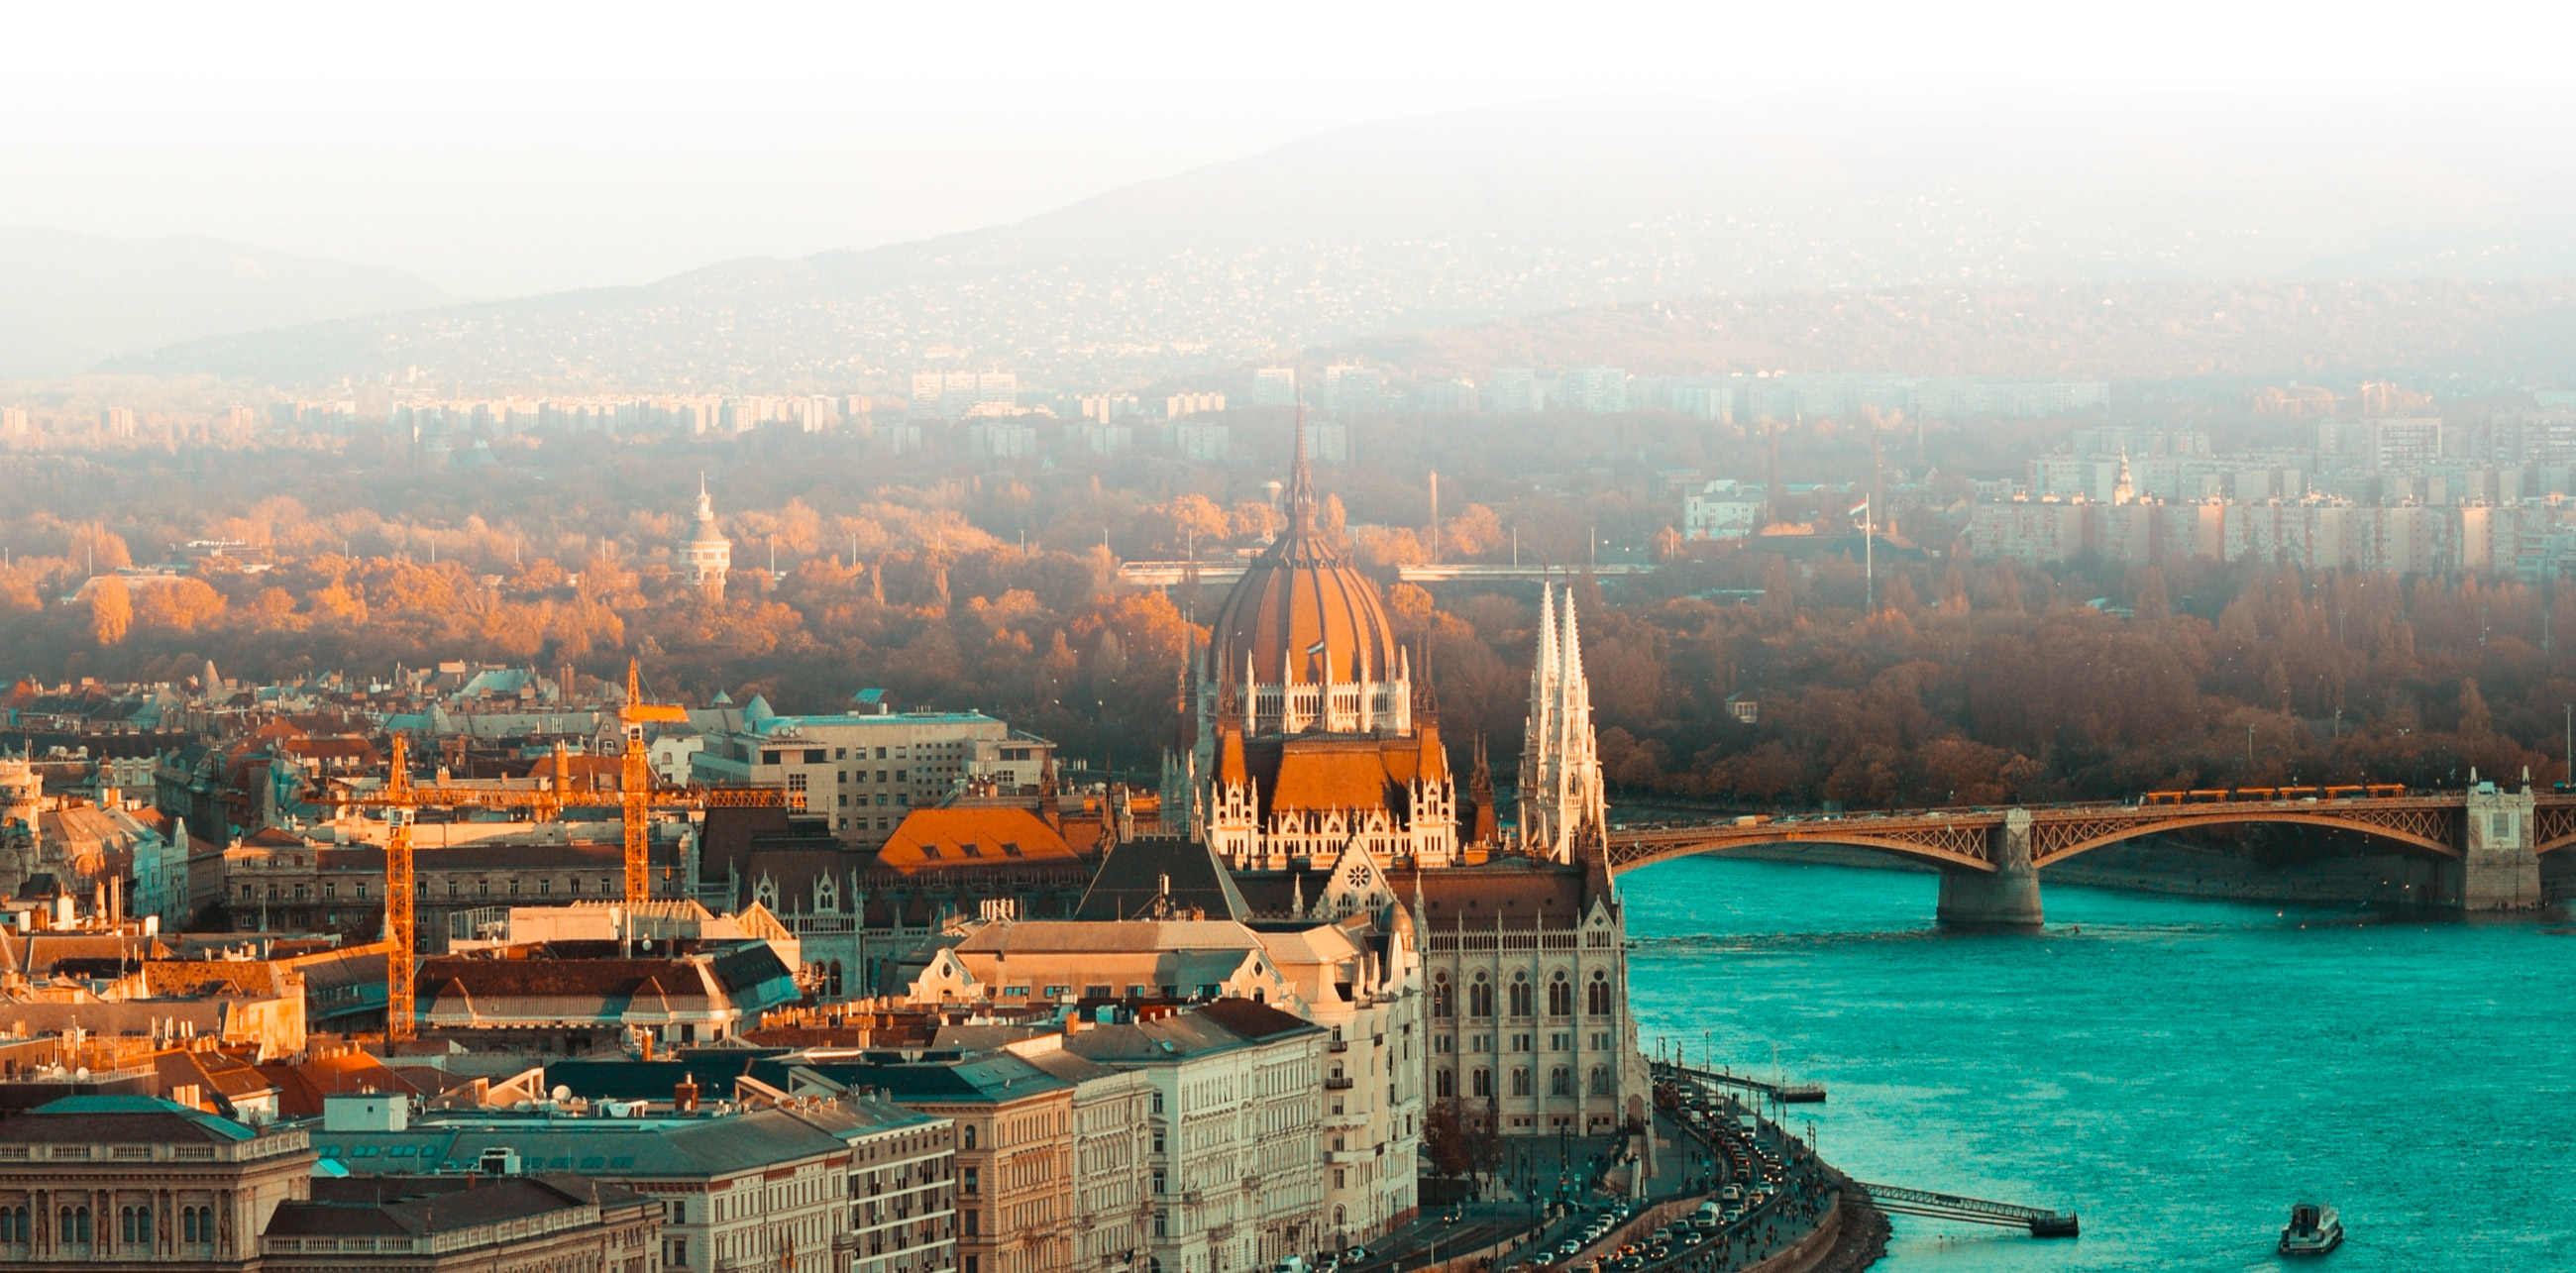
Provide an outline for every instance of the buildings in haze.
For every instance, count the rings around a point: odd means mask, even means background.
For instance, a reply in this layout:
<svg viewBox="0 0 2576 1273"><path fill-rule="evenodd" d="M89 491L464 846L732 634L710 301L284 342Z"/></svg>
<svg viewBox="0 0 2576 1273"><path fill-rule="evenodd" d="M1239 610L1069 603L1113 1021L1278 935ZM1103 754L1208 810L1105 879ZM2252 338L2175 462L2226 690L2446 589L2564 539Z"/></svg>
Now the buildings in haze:
<svg viewBox="0 0 2576 1273"><path fill-rule="evenodd" d="M718 526L710 497L701 478L690 538L680 547L685 577L711 598L721 598L730 568L731 543Z"/></svg>
<svg viewBox="0 0 2576 1273"><path fill-rule="evenodd" d="M1767 509L1767 486L1719 478L1685 494L1681 530L1686 541L1742 539L1760 532Z"/></svg>
<svg viewBox="0 0 2576 1273"><path fill-rule="evenodd" d="M757 697L749 705L691 713L705 742L690 758L692 776L699 782L784 787L792 807L828 818L835 837L856 843L881 843L912 809L937 805L966 792L1036 798L1054 761L1054 744L978 712L853 712L841 715L777 715Z"/></svg>

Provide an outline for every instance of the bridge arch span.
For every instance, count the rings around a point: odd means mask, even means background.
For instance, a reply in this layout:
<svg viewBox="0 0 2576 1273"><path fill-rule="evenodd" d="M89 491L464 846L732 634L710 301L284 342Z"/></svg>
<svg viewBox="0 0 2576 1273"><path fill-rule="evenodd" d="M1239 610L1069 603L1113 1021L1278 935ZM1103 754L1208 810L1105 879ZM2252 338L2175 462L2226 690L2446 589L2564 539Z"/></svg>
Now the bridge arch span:
<svg viewBox="0 0 2576 1273"><path fill-rule="evenodd" d="M1709 828L1696 834L1654 833L1627 837L1613 836L1610 856L1613 873L1623 873L1660 862L1734 849L1817 844L1882 852L1924 865L1946 869L1991 872L1996 869L1986 854L1992 821L1960 822L1933 828L1891 829L1881 832L1853 827L1777 825Z"/></svg>
<svg viewBox="0 0 2576 1273"><path fill-rule="evenodd" d="M2461 860L2459 810L2419 806L2364 809L2307 806L2257 807L2214 805L2198 811L2192 806L2178 806L2171 817L2152 817L2040 817L2032 827L2032 865L2040 869L2094 850L2142 837L2216 827L2260 825L2302 825L2351 832L2449 860Z"/></svg>

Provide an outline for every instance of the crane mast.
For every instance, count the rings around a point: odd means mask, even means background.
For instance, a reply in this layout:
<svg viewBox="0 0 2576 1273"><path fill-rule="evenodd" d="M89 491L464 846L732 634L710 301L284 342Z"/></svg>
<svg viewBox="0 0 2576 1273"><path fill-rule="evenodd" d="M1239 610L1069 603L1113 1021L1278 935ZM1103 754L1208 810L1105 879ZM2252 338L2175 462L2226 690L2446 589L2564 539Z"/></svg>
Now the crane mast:
<svg viewBox="0 0 2576 1273"><path fill-rule="evenodd" d="M472 788L414 782L405 738L399 732L393 737L390 773L383 788L375 794L348 798L338 804L385 809L388 822L386 848L387 1040L411 1039L416 1027L417 912L419 893L415 878L414 837L417 810L427 807L527 808L540 821L555 819L572 796L568 750L558 742L542 786L513 789ZM624 897L631 903L650 899L648 820L654 810L793 806L789 793L777 788L721 787L656 787L645 742L647 724L686 722L685 708L641 702L639 667L630 659L626 700L620 711L622 746L618 798L623 834Z"/></svg>

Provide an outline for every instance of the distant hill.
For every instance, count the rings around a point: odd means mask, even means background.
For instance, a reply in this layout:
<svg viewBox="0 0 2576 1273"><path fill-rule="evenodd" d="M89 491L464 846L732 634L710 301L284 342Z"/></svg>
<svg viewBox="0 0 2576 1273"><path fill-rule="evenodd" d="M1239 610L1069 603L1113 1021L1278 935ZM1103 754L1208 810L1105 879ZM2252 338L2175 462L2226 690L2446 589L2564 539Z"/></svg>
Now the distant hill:
<svg viewBox="0 0 2576 1273"><path fill-rule="evenodd" d="M2429 276L2500 278L2576 273L2576 126L2501 112L2468 136L2384 104L2206 104L2183 108L2011 101L1935 111L1820 97L1789 105L1640 98L1489 109L1358 127L1096 197L1014 225L867 251L723 263L644 287L587 291L191 341L113 364L125 370L203 371L297 383L420 369L443 382L486 387L847 386L928 366L1007 366L1059 384L1129 383L1226 367L1298 347L1647 298L1913 287L2012 288L2047 282Z"/></svg>
<svg viewBox="0 0 2576 1273"><path fill-rule="evenodd" d="M422 279L395 269L315 259L204 238L126 239L97 237L50 229L0 229L0 376L56 376L85 371L113 356L140 353L181 341L440 304L450 299Z"/></svg>
<svg viewBox="0 0 2576 1273"><path fill-rule="evenodd" d="M2576 276L2473 282L2444 278L2194 282L2147 280L2019 286L1884 288L1685 298L1569 310L1445 329L1391 332L1310 351L1310 359L1372 361L1426 377L1463 376L1483 381L1493 367L1609 364L1640 375L1770 370L2105 379L2359 379L2390 375L2576 384Z"/></svg>

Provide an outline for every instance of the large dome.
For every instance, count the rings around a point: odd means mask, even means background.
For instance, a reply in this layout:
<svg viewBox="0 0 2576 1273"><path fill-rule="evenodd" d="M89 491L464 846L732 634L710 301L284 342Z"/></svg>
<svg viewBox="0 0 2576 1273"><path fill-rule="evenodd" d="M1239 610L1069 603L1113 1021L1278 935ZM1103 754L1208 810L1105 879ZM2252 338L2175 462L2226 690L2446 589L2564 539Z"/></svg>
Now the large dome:
<svg viewBox="0 0 2576 1273"><path fill-rule="evenodd" d="M1393 680L1397 647L1376 585L1321 542L1308 526L1294 525L1249 567L1227 596L1213 620L1210 642L1220 676L1240 675L1249 656L1252 676L1260 683L1307 683Z"/></svg>
<svg viewBox="0 0 2576 1273"><path fill-rule="evenodd" d="M1288 528L1249 568L1225 599L1211 627L1211 647L1220 679L1240 674L1248 657L1254 682L1300 684L1395 680L1397 647L1377 587L1324 542L1316 527L1318 503L1308 456L1303 408L1297 417Z"/></svg>

